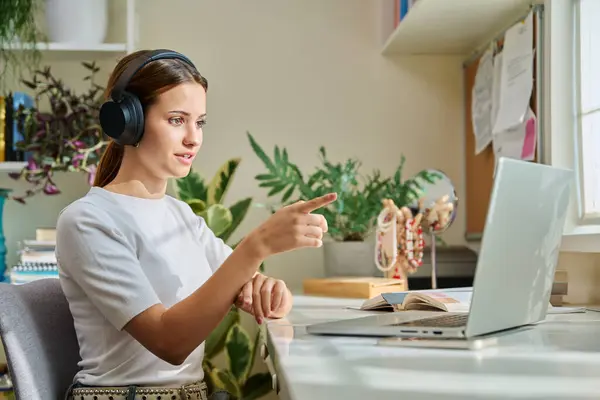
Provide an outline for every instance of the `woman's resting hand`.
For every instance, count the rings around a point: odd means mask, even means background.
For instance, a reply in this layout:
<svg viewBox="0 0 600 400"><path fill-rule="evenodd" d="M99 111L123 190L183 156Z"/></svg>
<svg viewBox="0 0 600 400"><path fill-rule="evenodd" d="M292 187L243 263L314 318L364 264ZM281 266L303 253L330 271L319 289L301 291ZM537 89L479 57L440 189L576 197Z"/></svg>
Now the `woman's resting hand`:
<svg viewBox="0 0 600 400"><path fill-rule="evenodd" d="M252 280L245 284L236 301L236 306L246 312L254 316L257 322L261 324L264 318L282 318L288 313L292 305L292 296L284 281L276 279L257 273Z"/></svg>

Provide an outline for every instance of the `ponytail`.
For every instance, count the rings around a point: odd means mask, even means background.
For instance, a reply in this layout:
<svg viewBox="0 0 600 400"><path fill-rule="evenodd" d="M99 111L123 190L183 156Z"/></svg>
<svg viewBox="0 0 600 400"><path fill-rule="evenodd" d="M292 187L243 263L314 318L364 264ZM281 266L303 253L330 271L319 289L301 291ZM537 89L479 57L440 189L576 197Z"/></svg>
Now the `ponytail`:
<svg viewBox="0 0 600 400"><path fill-rule="evenodd" d="M124 148L112 141L110 141L98 165L93 185L94 186L104 187L114 180L120 168L123 158L124 152Z"/></svg>

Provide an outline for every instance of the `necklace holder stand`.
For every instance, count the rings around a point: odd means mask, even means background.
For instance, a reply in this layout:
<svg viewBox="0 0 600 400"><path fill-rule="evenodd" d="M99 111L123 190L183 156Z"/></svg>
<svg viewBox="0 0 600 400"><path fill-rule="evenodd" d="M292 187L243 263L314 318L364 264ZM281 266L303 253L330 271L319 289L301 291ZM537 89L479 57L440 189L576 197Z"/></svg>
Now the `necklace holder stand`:
<svg viewBox="0 0 600 400"><path fill-rule="evenodd" d="M383 199L382 204L383 208L378 217L377 222L375 253L375 262L378 269L384 272L385 278L404 279L410 274L414 273L423 263L423 255L425 247L424 234L430 238L431 264L431 289L437 289L437 275L436 244L437 237L447 230L452 224L455 219L458 202L454 186L446 174L441 171L429 169L428 174L437 178L421 184L422 189L417 203L405 206L397 206L392 199Z"/></svg>

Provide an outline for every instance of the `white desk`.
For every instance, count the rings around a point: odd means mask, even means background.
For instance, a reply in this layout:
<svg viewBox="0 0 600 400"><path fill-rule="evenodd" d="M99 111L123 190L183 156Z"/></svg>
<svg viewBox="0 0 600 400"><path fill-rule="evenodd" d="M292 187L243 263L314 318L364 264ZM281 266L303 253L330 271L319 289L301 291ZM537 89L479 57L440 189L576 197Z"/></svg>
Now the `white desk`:
<svg viewBox="0 0 600 400"><path fill-rule="evenodd" d="M395 399L467 400L478 399L600 399L600 312L551 315L540 325L503 334L499 346L476 351L378 347L375 338L326 337L309 335L305 331L305 326L310 323L369 315L368 312L346 309L347 305L359 305L362 301L296 296L294 308L286 319L270 321L261 328L266 345L261 348L261 354L267 363L282 400L306 400Z"/></svg>

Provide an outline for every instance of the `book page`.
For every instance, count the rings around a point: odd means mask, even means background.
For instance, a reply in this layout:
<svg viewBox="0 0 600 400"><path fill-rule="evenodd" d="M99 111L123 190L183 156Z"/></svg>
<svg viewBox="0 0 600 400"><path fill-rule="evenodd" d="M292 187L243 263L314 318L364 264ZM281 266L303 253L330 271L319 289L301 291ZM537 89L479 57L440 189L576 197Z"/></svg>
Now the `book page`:
<svg viewBox="0 0 600 400"><path fill-rule="evenodd" d="M437 289L417 290L397 292L385 292L380 295L364 301L361 306L356 308L363 310L390 311L402 311L408 303L415 309L438 311L449 311L443 302L434 302L432 297L428 296L434 293L441 293L455 298L461 303L465 302L470 303L470 295L472 292L472 287L461 287L459 288ZM468 300L465 296L464 293L468 293ZM450 306L454 309L458 307L458 306ZM420 302L420 305L415 304Z"/></svg>
<svg viewBox="0 0 600 400"><path fill-rule="evenodd" d="M410 296L411 298L406 300L405 307L406 310L413 310L418 309L423 310L428 308L451 312L467 312L469 311L472 294L472 291L452 291L448 292L440 291L415 293Z"/></svg>
<svg viewBox="0 0 600 400"><path fill-rule="evenodd" d="M373 310L379 308L391 308L391 306L386 302L385 301L381 295L365 300L360 308L360 309L367 310Z"/></svg>

